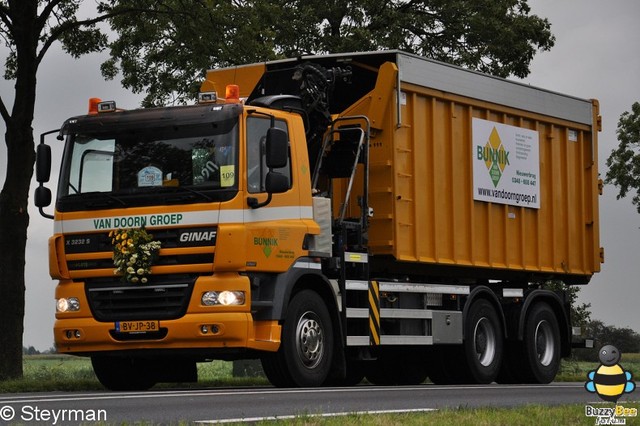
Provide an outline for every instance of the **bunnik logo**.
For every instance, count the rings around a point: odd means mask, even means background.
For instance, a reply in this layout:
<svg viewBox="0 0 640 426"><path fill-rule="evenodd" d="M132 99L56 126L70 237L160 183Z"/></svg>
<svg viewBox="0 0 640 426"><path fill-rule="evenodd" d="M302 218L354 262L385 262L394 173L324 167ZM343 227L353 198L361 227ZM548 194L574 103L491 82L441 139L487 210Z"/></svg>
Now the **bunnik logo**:
<svg viewBox="0 0 640 426"><path fill-rule="evenodd" d="M507 151L503 145L496 127L494 127L485 145L483 146L477 144L477 159L484 161L489 173L494 186L497 187L500 180L506 167L510 164L509 159L509 151Z"/></svg>

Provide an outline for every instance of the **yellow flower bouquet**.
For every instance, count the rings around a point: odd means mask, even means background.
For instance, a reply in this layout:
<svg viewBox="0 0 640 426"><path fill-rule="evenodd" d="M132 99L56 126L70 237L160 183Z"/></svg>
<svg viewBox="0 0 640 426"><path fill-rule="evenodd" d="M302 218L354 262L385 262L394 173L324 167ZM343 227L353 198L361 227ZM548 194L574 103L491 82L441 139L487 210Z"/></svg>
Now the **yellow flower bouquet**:
<svg viewBox="0 0 640 426"><path fill-rule="evenodd" d="M154 241L152 235L147 232L144 228L136 228L134 229L120 229L111 231L109 235L113 246L114 274L121 275L124 281L134 284L144 284L148 282L148 277L151 273L151 266L158 256L161 245L160 241Z"/></svg>

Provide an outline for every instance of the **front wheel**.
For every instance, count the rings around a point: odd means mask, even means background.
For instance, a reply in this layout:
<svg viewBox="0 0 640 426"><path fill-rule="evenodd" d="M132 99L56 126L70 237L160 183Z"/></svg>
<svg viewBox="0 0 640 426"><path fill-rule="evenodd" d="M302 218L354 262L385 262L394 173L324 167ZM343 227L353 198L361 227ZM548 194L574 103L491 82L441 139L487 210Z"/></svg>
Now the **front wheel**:
<svg viewBox="0 0 640 426"><path fill-rule="evenodd" d="M105 357L99 356L93 356L91 359L93 369L96 376L102 385L106 388L113 391L135 391L146 390L155 385L157 381L145 360L136 358Z"/></svg>
<svg viewBox="0 0 640 426"><path fill-rule="evenodd" d="M290 386L313 387L322 385L329 374L334 343L330 316L327 308L323 300L316 292L309 290L303 290L295 295L290 301L282 330L281 345L278 352L262 358L263 367L268 378L275 386L282 387Z"/></svg>

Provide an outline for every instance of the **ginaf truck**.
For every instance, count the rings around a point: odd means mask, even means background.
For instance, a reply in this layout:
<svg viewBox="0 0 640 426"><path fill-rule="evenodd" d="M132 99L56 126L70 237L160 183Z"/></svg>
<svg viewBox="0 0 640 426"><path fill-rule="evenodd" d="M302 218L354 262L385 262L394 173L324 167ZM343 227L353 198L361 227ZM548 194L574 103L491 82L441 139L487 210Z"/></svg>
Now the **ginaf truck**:
<svg viewBox="0 0 640 426"><path fill-rule="evenodd" d="M68 119L56 133L65 141L53 216L43 211L53 198L48 187L52 153L43 136L38 147L36 203L42 213L54 220L54 234L49 240L49 268L56 285L55 341L58 352L89 357L99 381L109 389L146 389L161 381L197 381L196 363L213 360L260 359L266 376L276 386L351 385L365 379L379 385L433 383L548 383L556 377L561 357L570 355L573 338L568 294L546 289L548 283L587 284L604 260L599 238L597 133L600 129L599 103L547 91L396 51L304 57L208 71L197 104L123 111L112 101L91 100L89 114Z"/></svg>

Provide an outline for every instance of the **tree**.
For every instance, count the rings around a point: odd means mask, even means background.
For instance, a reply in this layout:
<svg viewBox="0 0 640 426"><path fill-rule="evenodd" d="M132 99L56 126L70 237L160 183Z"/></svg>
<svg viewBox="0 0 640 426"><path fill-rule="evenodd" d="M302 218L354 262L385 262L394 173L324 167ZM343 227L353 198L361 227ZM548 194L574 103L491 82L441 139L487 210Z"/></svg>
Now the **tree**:
<svg viewBox="0 0 640 426"><path fill-rule="evenodd" d="M571 325L574 327L580 327L584 330L587 325L591 322L591 311L590 313L591 303L586 303L578 304L578 293L580 292L581 288L577 286L569 286L558 280L552 280L543 283L543 288L557 292L562 291L566 292L566 296L570 305L570 315Z"/></svg>
<svg viewBox="0 0 640 426"><path fill-rule="evenodd" d="M640 352L640 334L627 327L618 327L606 325L600 320L593 320L588 323L583 331L584 335L594 339L595 343L594 348L576 350L576 358L582 360L597 362L599 350L603 345L614 345L623 355L623 359L625 353L635 353Z"/></svg>
<svg viewBox="0 0 640 426"><path fill-rule="evenodd" d="M103 65L103 74L111 79L120 71L123 76L122 85L138 93L146 92L145 105L185 102L195 96L204 71L208 68L246 63L310 53L316 54L387 49L399 49L504 77L511 75L522 77L528 76L530 63L537 50L549 50L555 42L548 20L532 15L526 0L495 0L484 2L473 0L351 0L261 0L228 2L200 0L110 0L103 4L104 11L116 11L120 8L143 4L153 11L129 17L118 16L110 21L119 38L111 45L111 59Z"/></svg>
<svg viewBox="0 0 640 426"><path fill-rule="evenodd" d="M36 98L36 78L39 66L54 42L61 42L65 51L76 58L83 54L103 49L108 39L96 28L95 24L111 16L107 14L90 19L78 20L76 16L81 0L0 0L0 36L9 50L5 63L4 78L15 81L14 101L11 108L0 97L0 114L6 126L5 141L7 148L7 162L6 179L0 194L0 246L2 250L0 261L0 380L22 377L22 343L25 287L24 278L26 240L29 221L27 205L29 188L35 159L32 123Z"/></svg>
<svg viewBox="0 0 640 426"><path fill-rule="evenodd" d="M605 182L613 184L619 188L617 199L624 197L631 191L635 190L635 194L632 199L632 203L637 207L638 213L640 213L640 102L635 102L632 106L631 111L624 112L620 117L617 128L617 136L619 143L618 147L612 151L605 164L610 168L606 173Z"/></svg>
<svg viewBox="0 0 640 426"><path fill-rule="evenodd" d="M205 70L213 66L224 66L275 59L273 37L268 24L278 15L275 6L268 2L235 2L196 0L111 0L101 5L101 12L116 14L123 9L134 7L140 10L134 15L119 15L110 20L112 28L119 36L110 46L112 58L102 65L103 76L112 79L122 70L122 85L136 93L147 93L142 104L146 106L186 102L185 94L196 95Z"/></svg>

